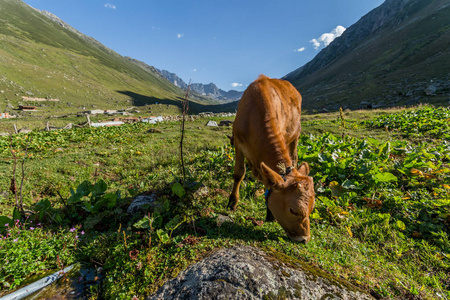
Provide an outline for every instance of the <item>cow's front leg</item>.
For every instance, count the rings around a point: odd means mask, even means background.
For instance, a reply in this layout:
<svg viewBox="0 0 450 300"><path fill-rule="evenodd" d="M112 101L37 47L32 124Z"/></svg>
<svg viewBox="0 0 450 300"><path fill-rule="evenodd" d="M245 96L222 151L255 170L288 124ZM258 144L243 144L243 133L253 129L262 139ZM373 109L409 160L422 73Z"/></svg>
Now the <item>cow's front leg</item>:
<svg viewBox="0 0 450 300"><path fill-rule="evenodd" d="M232 210L232 211L236 210L237 205L239 200L239 188L245 174L245 166L243 153L236 146L235 149L235 156L234 179L234 183L232 191L230 195L229 200L227 207L227 208Z"/></svg>
<svg viewBox="0 0 450 300"><path fill-rule="evenodd" d="M275 221L275 219L268 206L267 207L266 219L265 222L271 222Z"/></svg>
<svg viewBox="0 0 450 300"><path fill-rule="evenodd" d="M298 155L298 138L297 138L289 144L289 153L291 157L294 169L295 168L297 167Z"/></svg>

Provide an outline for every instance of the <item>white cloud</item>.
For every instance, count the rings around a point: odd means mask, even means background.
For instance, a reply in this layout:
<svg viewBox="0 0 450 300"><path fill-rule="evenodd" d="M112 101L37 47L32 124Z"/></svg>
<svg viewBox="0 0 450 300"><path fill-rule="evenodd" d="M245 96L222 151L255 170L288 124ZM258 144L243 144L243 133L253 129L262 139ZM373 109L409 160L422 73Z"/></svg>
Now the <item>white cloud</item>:
<svg viewBox="0 0 450 300"><path fill-rule="evenodd" d="M196 72L197 72L197 69L195 68L191 71Z"/></svg>
<svg viewBox="0 0 450 300"><path fill-rule="evenodd" d="M304 47L300 47L302 48L295 49L294 52L302 52L307 48Z"/></svg>
<svg viewBox="0 0 450 300"><path fill-rule="evenodd" d="M346 28L340 25L335 28L329 33L325 33L321 35L318 39L313 39L310 41L313 45L314 49L318 50L318 49L322 47L326 47L336 38L342 35Z"/></svg>
<svg viewBox="0 0 450 300"><path fill-rule="evenodd" d="M244 85L240 83L231 83L231 86L235 88L236 87L240 87Z"/></svg>
<svg viewBox="0 0 450 300"><path fill-rule="evenodd" d="M105 8L116 9L116 6L115 5L110 3L106 3L104 6Z"/></svg>
<svg viewBox="0 0 450 300"><path fill-rule="evenodd" d="M185 35L182 33L178 33L177 36L178 39L183 37Z"/></svg>

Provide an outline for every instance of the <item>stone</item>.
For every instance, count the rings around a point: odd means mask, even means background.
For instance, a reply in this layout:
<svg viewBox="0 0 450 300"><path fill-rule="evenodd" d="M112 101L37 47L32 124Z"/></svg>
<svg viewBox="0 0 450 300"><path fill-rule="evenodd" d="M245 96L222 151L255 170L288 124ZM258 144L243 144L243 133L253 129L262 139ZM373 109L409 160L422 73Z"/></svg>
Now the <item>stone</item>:
<svg viewBox="0 0 450 300"><path fill-rule="evenodd" d="M430 96L435 94L437 89L436 85L434 84L432 84L428 86L424 91L427 96Z"/></svg>
<svg viewBox="0 0 450 300"><path fill-rule="evenodd" d="M232 121L228 120L223 120L221 121L220 121L218 126L230 126L234 123Z"/></svg>
<svg viewBox="0 0 450 300"><path fill-rule="evenodd" d="M27 128L21 128L23 129L19 129L18 132L19 133L30 133L33 131Z"/></svg>
<svg viewBox="0 0 450 300"><path fill-rule="evenodd" d="M153 193L149 195L140 195L136 197L135 198L129 206L127 210L127 214L133 215L138 213L142 210L149 207L154 207L158 204L156 204L157 197L156 193Z"/></svg>
<svg viewBox="0 0 450 300"><path fill-rule="evenodd" d="M217 216L216 223L219 228L222 224L223 224L227 222L231 223L235 223L234 222L231 218L231 217L224 215L218 214Z"/></svg>
<svg viewBox="0 0 450 300"><path fill-rule="evenodd" d="M203 198L209 195L209 188L206 186L202 185L194 192L194 196L199 198Z"/></svg>
<svg viewBox="0 0 450 300"><path fill-rule="evenodd" d="M0 199L8 199L9 195L8 191L0 191Z"/></svg>
<svg viewBox="0 0 450 300"><path fill-rule="evenodd" d="M258 248L247 246L235 246L228 249L224 248L219 250L208 257L184 270L175 278L165 283L155 294L151 295L148 299L153 300L165 299L169 300L178 299L320 299L373 299L370 295L345 281L336 278L320 270L292 258L287 258L282 254L276 252L268 254ZM281 257L285 262L275 257Z"/></svg>
<svg viewBox="0 0 450 300"><path fill-rule="evenodd" d="M206 125L206 126L217 127L218 126L217 122L213 121L208 121Z"/></svg>

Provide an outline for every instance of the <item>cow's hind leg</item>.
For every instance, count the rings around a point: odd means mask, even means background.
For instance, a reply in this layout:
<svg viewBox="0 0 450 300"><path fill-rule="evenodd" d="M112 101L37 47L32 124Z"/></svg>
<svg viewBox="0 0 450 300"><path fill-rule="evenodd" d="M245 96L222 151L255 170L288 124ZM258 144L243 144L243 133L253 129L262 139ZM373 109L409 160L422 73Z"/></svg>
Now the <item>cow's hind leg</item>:
<svg viewBox="0 0 450 300"><path fill-rule="evenodd" d="M241 150L237 147L235 147L235 156L234 179L234 185L232 191L230 195L229 200L227 207L228 209L235 210L237 206L239 199L239 188L245 174L245 169L244 156Z"/></svg>

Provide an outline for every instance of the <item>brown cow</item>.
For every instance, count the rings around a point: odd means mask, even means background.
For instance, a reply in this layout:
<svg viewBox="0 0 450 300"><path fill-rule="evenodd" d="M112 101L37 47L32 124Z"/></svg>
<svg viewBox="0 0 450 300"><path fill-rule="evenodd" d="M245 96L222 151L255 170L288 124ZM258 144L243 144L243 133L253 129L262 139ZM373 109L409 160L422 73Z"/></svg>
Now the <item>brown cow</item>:
<svg viewBox="0 0 450 300"><path fill-rule="evenodd" d="M233 127L233 135L230 139L234 145L236 159L234 171L234 184L232 192L229 198L228 208L235 210L239 200L239 186L245 174L244 156L246 158L255 178L263 182L267 189L266 196L267 214L266 221L273 221L274 216L292 240L309 242L310 236L310 227L309 216L314 207L315 197L312 177L309 177L309 165L304 162L297 169L297 145L301 130L300 118L302 97L296 89L287 81L269 78L262 75L246 89L239 103L236 117Z"/></svg>

